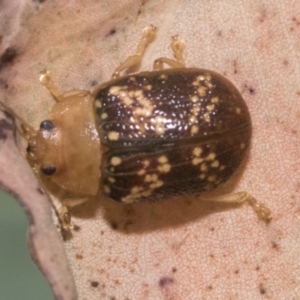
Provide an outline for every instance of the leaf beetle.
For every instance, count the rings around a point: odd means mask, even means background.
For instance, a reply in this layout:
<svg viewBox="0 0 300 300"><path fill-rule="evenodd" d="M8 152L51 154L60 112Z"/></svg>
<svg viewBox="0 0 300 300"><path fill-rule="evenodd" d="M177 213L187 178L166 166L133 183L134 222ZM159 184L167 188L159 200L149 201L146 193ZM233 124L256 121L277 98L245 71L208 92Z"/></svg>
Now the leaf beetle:
<svg viewBox="0 0 300 300"><path fill-rule="evenodd" d="M40 80L48 89L56 101L47 120L42 121L38 130L33 128L2 103L2 108L7 110L20 120L23 135L28 142L27 153L27 160L39 178L47 184L51 184L64 191L64 195L61 200L62 206L60 211L63 227L71 228L69 208L81 204L97 194L100 186L107 196L116 202L127 203L158 200L186 195L196 195L206 191L210 191L228 180L240 165L249 150L252 128L250 115L246 103L237 89L228 79L213 71L186 67L183 58L184 42L172 36L171 46L175 59L163 57L154 60L153 71L126 74L122 77L120 74L141 62L145 50L155 37L156 27L150 26L145 28L135 54L127 58L114 72L111 80L96 87L92 92L80 90L60 93L53 82L48 71L41 72ZM240 203L246 201L252 206L262 220L270 221L270 210L258 202L245 191L213 198L216 201ZM168 65L170 69L164 69L164 64Z"/></svg>

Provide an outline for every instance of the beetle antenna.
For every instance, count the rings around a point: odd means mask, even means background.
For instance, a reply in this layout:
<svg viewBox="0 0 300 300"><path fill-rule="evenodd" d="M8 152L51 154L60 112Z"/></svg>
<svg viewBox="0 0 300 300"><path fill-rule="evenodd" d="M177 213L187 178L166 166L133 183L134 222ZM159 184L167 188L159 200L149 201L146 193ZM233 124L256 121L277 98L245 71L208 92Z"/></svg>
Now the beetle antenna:
<svg viewBox="0 0 300 300"><path fill-rule="evenodd" d="M56 101L61 101L62 97L61 98L61 93L55 85L52 79L51 75L49 71L45 69L40 74L40 78L39 78L41 83L45 85L49 91Z"/></svg>

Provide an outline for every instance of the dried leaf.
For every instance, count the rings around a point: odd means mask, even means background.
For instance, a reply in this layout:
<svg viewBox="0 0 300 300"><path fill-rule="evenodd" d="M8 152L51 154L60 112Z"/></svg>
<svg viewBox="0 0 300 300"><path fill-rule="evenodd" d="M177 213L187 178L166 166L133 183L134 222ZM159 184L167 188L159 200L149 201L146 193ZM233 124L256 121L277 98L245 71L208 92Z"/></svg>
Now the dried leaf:
<svg viewBox="0 0 300 300"><path fill-rule="evenodd" d="M64 245L76 284L79 299L257 299L261 297L276 299L299 299L299 245L298 230L300 223L298 213L299 185L299 129L300 125L298 52L299 46L300 3L294 0L284 3L278 0L269 4L259 1L175 1L167 0L133 1L103 1L70 1L17 4L18 13L9 24L8 33L4 32L1 47L10 50L0 63L0 97L33 126L37 126L47 115L53 101L45 88L37 82L38 72L45 68L49 69L62 91L74 89L92 89L94 85L109 79L114 70L124 58L133 53L143 28L151 23L159 27L157 38L147 51L142 68L150 70L155 57L170 56L169 37L178 33L186 42L185 58L188 66L211 69L227 76L241 91L250 109L254 129L251 153L242 172L236 175L229 189L246 190L273 210L273 221L267 226L261 222L247 205L234 207L218 206L201 202L197 197L152 204L130 205L117 205L100 194L94 199L72 211L75 229L67 241L60 240L50 220L50 209L45 196L37 192L38 184L29 168L16 150L10 136L1 140L0 163L0 182L20 199L34 221L30 228L39 265L50 282L58 299L70 299L76 295L71 293L71 282L62 250ZM2 132L11 132L11 123L0 123ZM14 2L6 0L3 6L9 15ZM51 262L54 249L59 253L55 261ZM63 294L63 286L69 287L69 294Z"/></svg>

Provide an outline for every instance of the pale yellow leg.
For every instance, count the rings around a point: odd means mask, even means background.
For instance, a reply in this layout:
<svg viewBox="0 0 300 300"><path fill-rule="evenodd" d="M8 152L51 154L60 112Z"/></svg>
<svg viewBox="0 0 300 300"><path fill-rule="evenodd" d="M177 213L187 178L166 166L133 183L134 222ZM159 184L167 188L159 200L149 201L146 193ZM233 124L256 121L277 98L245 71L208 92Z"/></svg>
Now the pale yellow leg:
<svg viewBox="0 0 300 300"><path fill-rule="evenodd" d="M217 202L230 203L239 203L248 202L248 203L253 209L257 215L259 219L268 222L272 219L271 216L271 210L267 207L264 204L260 203L248 193L244 191L243 192L239 192L210 198L210 199L206 198L203 200L208 200Z"/></svg>
<svg viewBox="0 0 300 300"><path fill-rule="evenodd" d="M59 210L59 215L63 229L66 230L71 230L73 229L73 225L71 221L71 213L69 212L69 208L74 207L83 203L87 202L90 199L88 198L67 198L62 200L61 201L62 205Z"/></svg>
<svg viewBox="0 0 300 300"><path fill-rule="evenodd" d="M156 26L155 28L152 24L151 26L147 27L143 30L143 35L141 40L138 45L136 52L133 56L130 56L126 59L120 65L115 71L112 76L113 79L117 78L120 76L120 72L121 72L134 66L138 65L141 61L144 54L145 50L147 47L153 40L155 36L156 30Z"/></svg>
<svg viewBox="0 0 300 300"><path fill-rule="evenodd" d="M61 223L62 228L65 230L69 231L73 229L73 226L71 222L71 214L70 214L68 209L66 205L65 207L63 204L59 210L59 216Z"/></svg>
<svg viewBox="0 0 300 300"><path fill-rule="evenodd" d="M172 68L185 68L185 64L183 56L183 52L185 47L185 43L181 40L177 38L179 37L177 35L172 37L171 44L171 49L173 50L173 54L175 59L172 59L164 57L159 58L154 61L153 65L153 69L156 70L162 70L164 69L163 64L167 64L168 65Z"/></svg>

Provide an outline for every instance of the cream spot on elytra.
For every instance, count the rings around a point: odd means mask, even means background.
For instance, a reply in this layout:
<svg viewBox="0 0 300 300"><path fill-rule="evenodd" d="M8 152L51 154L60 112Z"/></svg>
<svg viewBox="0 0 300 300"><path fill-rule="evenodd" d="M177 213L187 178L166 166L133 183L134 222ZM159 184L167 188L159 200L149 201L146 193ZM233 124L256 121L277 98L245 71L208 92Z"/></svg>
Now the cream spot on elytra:
<svg viewBox="0 0 300 300"><path fill-rule="evenodd" d="M196 116L194 115L192 115L191 117L190 115L189 122L190 120L190 124L192 124L196 122L197 120Z"/></svg>
<svg viewBox="0 0 300 300"><path fill-rule="evenodd" d="M206 164L204 163L202 163L200 167L200 169L202 172L206 172L208 169Z"/></svg>
<svg viewBox="0 0 300 300"><path fill-rule="evenodd" d="M194 158L192 159L192 163L193 165L197 165L201 163L202 161L203 163L203 159L201 158L195 157L197 158Z"/></svg>
<svg viewBox="0 0 300 300"><path fill-rule="evenodd" d="M164 164L164 163L168 162L168 160L166 156L164 154L162 157L161 155L158 159L158 161L160 164Z"/></svg>
<svg viewBox="0 0 300 300"><path fill-rule="evenodd" d="M106 113L102 113L101 115L101 119L106 119L108 116L108 114Z"/></svg>
<svg viewBox="0 0 300 300"><path fill-rule="evenodd" d="M112 131L108 133L108 139L112 141L117 141L119 138L119 133L114 131Z"/></svg>
<svg viewBox="0 0 300 300"><path fill-rule="evenodd" d="M200 110L200 105L199 104L195 104L192 109L192 113L195 115L198 115Z"/></svg>
<svg viewBox="0 0 300 300"><path fill-rule="evenodd" d="M194 134L198 133L199 129L199 127L195 125L194 124L191 128L191 134Z"/></svg>
<svg viewBox="0 0 300 300"><path fill-rule="evenodd" d="M209 183L210 182L212 182L216 180L216 176L214 175L210 176L208 178Z"/></svg>
<svg viewBox="0 0 300 300"><path fill-rule="evenodd" d="M114 166L120 165L122 160L121 159L120 157L115 157L117 156L111 158L111 164Z"/></svg>
<svg viewBox="0 0 300 300"><path fill-rule="evenodd" d="M211 163L211 167L215 168L219 167L220 164L218 160L214 160L212 164Z"/></svg>
<svg viewBox="0 0 300 300"><path fill-rule="evenodd" d="M109 89L109 93L112 95L114 95L118 96L120 92L121 88L128 88L127 86L121 87L117 86L113 86Z"/></svg>
<svg viewBox="0 0 300 300"><path fill-rule="evenodd" d="M110 190L109 186L105 185L104 184L103 189L106 194L109 194L110 192Z"/></svg>
<svg viewBox="0 0 300 300"><path fill-rule="evenodd" d="M164 155L163 155L161 156L157 159L157 160L159 164L157 167L157 170L161 173L167 173L171 170L171 166L168 162L168 158Z"/></svg>
<svg viewBox="0 0 300 300"><path fill-rule="evenodd" d="M96 108L101 108L102 106L102 104L100 100L96 100L95 103Z"/></svg>
<svg viewBox="0 0 300 300"><path fill-rule="evenodd" d="M166 129L165 124L166 126L167 120L167 119L163 117L159 116L154 117L156 118L151 118L150 120L153 125L155 126L155 131L157 135L163 135L165 133Z"/></svg>
<svg viewBox="0 0 300 300"><path fill-rule="evenodd" d="M115 178L111 177L108 177L108 180L112 183L114 183L116 181Z"/></svg>
<svg viewBox="0 0 300 300"><path fill-rule="evenodd" d="M196 156L200 156L200 155L203 151L201 147L195 147L193 150L193 155Z"/></svg>
<svg viewBox="0 0 300 300"><path fill-rule="evenodd" d="M213 97L211 100L211 102L215 104L219 103L219 98L217 97Z"/></svg>
<svg viewBox="0 0 300 300"><path fill-rule="evenodd" d="M203 86L200 86L197 90L198 93L200 97L205 97L207 93L207 87Z"/></svg>
<svg viewBox="0 0 300 300"><path fill-rule="evenodd" d="M138 186L135 186L131 188L131 194L135 194L139 193L142 189L142 188Z"/></svg>
<svg viewBox="0 0 300 300"><path fill-rule="evenodd" d="M144 175L146 173L145 169L142 169L140 170L136 173L140 176Z"/></svg>
<svg viewBox="0 0 300 300"><path fill-rule="evenodd" d="M206 107L207 111L213 111L215 109L215 105L213 104L211 105L207 105Z"/></svg>
<svg viewBox="0 0 300 300"><path fill-rule="evenodd" d="M171 169L171 165L169 164L162 164L164 165L159 165L157 168L160 173L168 173Z"/></svg>
<svg viewBox="0 0 300 300"><path fill-rule="evenodd" d="M194 102L198 102L199 101L199 97L196 95L194 95L190 97L191 101Z"/></svg>
<svg viewBox="0 0 300 300"><path fill-rule="evenodd" d="M137 197L132 196L134 195L129 194L128 196L120 198L122 199L120 200L124 203L133 203Z"/></svg>
<svg viewBox="0 0 300 300"><path fill-rule="evenodd" d="M149 187L152 189L158 188L162 186L164 184L163 181L159 180L158 181L151 184L150 185Z"/></svg>
<svg viewBox="0 0 300 300"><path fill-rule="evenodd" d="M209 153L209 154L206 158L206 160L214 160L216 156L216 153L212 152L213 153Z"/></svg>
<svg viewBox="0 0 300 300"><path fill-rule="evenodd" d="M148 167L150 165L150 161L148 160L144 160L143 163L145 167Z"/></svg>
<svg viewBox="0 0 300 300"><path fill-rule="evenodd" d="M210 123L211 121L209 112L207 112L203 114L203 118L205 122Z"/></svg>
<svg viewBox="0 0 300 300"><path fill-rule="evenodd" d="M169 77L165 74L161 74L159 78L160 79L167 79Z"/></svg>

